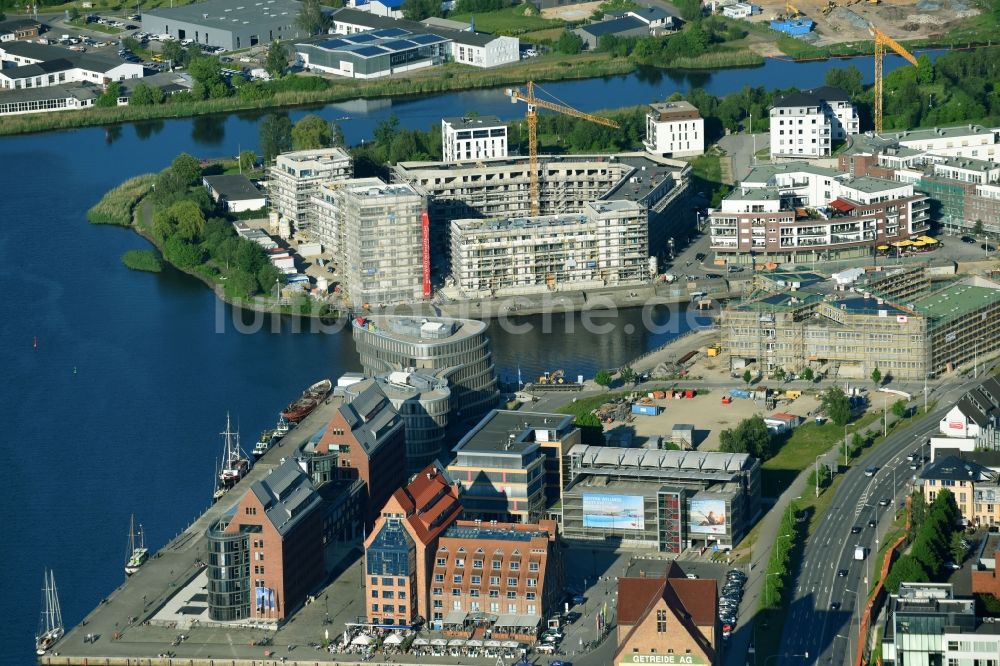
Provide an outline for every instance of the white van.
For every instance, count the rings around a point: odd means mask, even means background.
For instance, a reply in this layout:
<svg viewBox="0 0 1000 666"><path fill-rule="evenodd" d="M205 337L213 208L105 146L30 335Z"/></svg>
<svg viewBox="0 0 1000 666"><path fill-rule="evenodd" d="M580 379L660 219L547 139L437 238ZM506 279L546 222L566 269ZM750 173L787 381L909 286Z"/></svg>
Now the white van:
<svg viewBox="0 0 1000 666"><path fill-rule="evenodd" d="M856 545L854 552L854 560L864 560L866 555L866 550L864 546Z"/></svg>

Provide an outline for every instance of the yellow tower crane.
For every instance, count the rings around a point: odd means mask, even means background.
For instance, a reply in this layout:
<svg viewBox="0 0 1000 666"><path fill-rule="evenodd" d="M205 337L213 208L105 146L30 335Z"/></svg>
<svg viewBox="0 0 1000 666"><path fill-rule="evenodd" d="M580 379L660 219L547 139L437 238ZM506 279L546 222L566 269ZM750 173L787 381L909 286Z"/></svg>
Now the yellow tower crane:
<svg viewBox="0 0 1000 666"><path fill-rule="evenodd" d="M530 80L526 85L526 92L518 88L507 89L506 93L511 99L511 103L523 102L528 105L526 116L528 128L530 183L530 203L532 216L538 216L540 212L540 196L537 142L537 109L542 108L554 111L562 114L587 120L591 122L620 130L620 125L609 119L579 111L568 106L546 101L535 97L534 83Z"/></svg>
<svg viewBox="0 0 1000 666"><path fill-rule="evenodd" d="M904 58L914 66L918 68L918 63L913 55L897 42L873 25L869 25L869 30L875 40L875 53L874 114L875 132L880 134L883 130L883 106L884 102L883 91L883 61L887 46Z"/></svg>

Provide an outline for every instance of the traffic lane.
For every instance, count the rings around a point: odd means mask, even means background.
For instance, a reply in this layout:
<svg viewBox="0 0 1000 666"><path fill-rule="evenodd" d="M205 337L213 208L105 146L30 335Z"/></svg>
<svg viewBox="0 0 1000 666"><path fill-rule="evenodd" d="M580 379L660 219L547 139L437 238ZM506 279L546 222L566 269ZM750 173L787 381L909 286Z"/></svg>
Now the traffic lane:
<svg viewBox="0 0 1000 666"><path fill-rule="evenodd" d="M919 436L934 428L925 425L936 423L948 408L936 409L914 433L912 427L901 429L864 458L864 462L848 470L834 497L834 509L826 512L822 518L810 541L832 543L838 536L842 544L842 552L846 553L850 537L863 535L852 535L847 524L858 518L862 512L858 510L858 503L850 504L849 498L874 495L881 486L878 473L873 477L863 476L863 468L873 465L883 468L906 451ZM828 549L811 548L808 543L804 553L800 573L805 588L799 588L799 597L808 590L823 588L822 564L828 561ZM795 642L798 636L813 634L818 613L823 612L823 608L814 608L815 614L805 614L786 622L783 641L790 644ZM835 628L830 622L830 615L824 611L815 654L824 654L832 642L829 631ZM832 597L836 584L834 571L834 581L827 586ZM904 485L908 475L900 475L897 485ZM843 553L837 560L840 565L846 562L846 557ZM874 531L867 528L873 533L865 536L874 541ZM887 474L882 478L891 479L891 474Z"/></svg>

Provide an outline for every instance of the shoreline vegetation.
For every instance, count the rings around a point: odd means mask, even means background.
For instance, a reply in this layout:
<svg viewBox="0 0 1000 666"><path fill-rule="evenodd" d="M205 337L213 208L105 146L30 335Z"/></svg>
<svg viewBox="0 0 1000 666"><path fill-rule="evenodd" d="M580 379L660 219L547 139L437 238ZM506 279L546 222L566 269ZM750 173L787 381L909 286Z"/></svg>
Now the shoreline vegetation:
<svg viewBox="0 0 1000 666"><path fill-rule="evenodd" d="M122 263L131 270L158 273L163 270L163 263L156 252L149 250L130 250L122 255Z"/></svg>

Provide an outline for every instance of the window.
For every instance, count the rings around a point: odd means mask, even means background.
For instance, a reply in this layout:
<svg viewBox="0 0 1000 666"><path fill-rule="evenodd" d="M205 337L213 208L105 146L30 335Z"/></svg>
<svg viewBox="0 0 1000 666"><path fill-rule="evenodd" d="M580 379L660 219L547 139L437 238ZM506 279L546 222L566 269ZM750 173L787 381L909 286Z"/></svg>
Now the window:
<svg viewBox="0 0 1000 666"><path fill-rule="evenodd" d="M458 568L464 568L464 558L456 558L455 563L455 567Z"/></svg>
<svg viewBox="0 0 1000 666"><path fill-rule="evenodd" d="M406 599L406 592L404 591L399 591L397 597L399 599Z"/></svg>
<svg viewBox="0 0 1000 666"><path fill-rule="evenodd" d="M529 578L528 580L527 578L527 586L530 587L536 587L536 585L537 579L533 578Z"/></svg>
<svg viewBox="0 0 1000 666"><path fill-rule="evenodd" d="M374 598L378 598L378 590L372 590L371 593L371 597Z"/></svg>
<svg viewBox="0 0 1000 666"><path fill-rule="evenodd" d="M477 589L471 589L470 592L470 596L473 597L479 597L481 592Z"/></svg>
<svg viewBox="0 0 1000 666"><path fill-rule="evenodd" d="M442 600L434 600L433 603L433 608L438 609L443 608L443 604Z"/></svg>
<svg viewBox="0 0 1000 666"><path fill-rule="evenodd" d="M457 574L453 575L453 583L457 584L461 584L462 582L462 575L460 574Z"/></svg>
<svg viewBox="0 0 1000 666"><path fill-rule="evenodd" d="M657 610L656 615L657 627L656 629L657 633L666 633L667 629L667 625L666 618L667 613L666 610Z"/></svg>
<svg viewBox="0 0 1000 666"><path fill-rule="evenodd" d="M256 515L257 513L256 507L245 507L245 515Z"/></svg>
<svg viewBox="0 0 1000 666"><path fill-rule="evenodd" d="M456 597L461 596L461 589L459 588L453 588L452 591L452 596Z"/></svg>
<svg viewBox="0 0 1000 666"><path fill-rule="evenodd" d="M443 582L444 576L443 574L434 574L434 582L439 582L437 583Z"/></svg>
<svg viewBox="0 0 1000 666"><path fill-rule="evenodd" d="M510 564L510 569L513 571L518 571L520 567L520 563L513 560Z"/></svg>
<svg viewBox="0 0 1000 666"><path fill-rule="evenodd" d="M500 570L501 568L501 560L494 559L492 562L492 569L495 570Z"/></svg>
<svg viewBox="0 0 1000 666"><path fill-rule="evenodd" d="M516 599L516 592L514 591L508 591L506 595L507 599Z"/></svg>
<svg viewBox="0 0 1000 666"><path fill-rule="evenodd" d="M436 566L445 566L446 564L446 559L444 558L437 558L436 562Z"/></svg>
<svg viewBox="0 0 1000 666"><path fill-rule="evenodd" d="M507 585L512 587L517 585L518 580L514 577L508 577L507 580Z"/></svg>
<svg viewBox="0 0 1000 666"><path fill-rule="evenodd" d="M498 576L491 576L489 579L489 584L491 585L498 586L500 583L500 577Z"/></svg>
<svg viewBox="0 0 1000 666"><path fill-rule="evenodd" d="M379 604L375 603L371 604L371 609L373 612L377 612L379 609Z"/></svg>
<svg viewBox="0 0 1000 666"><path fill-rule="evenodd" d="M491 598L499 598L499 592L500 591L491 589L487 595Z"/></svg>
<svg viewBox="0 0 1000 666"><path fill-rule="evenodd" d="M393 599L394 597L394 592L391 590L383 590L382 593L382 598L385 599Z"/></svg>
<svg viewBox="0 0 1000 666"><path fill-rule="evenodd" d="M532 601L536 599L536 593L534 592L527 592L526 595L526 599L530 601Z"/></svg>
<svg viewBox="0 0 1000 666"><path fill-rule="evenodd" d="M255 565L254 569L254 573L257 574L264 574L264 567L261 565Z"/></svg>
<svg viewBox="0 0 1000 666"><path fill-rule="evenodd" d="M474 585L480 585L481 583L481 576L476 575L472 575L474 576L471 576L471 584Z"/></svg>
<svg viewBox="0 0 1000 666"><path fill-rule="evenodd" d="M481 559L477 559L473 561L473 568L476 569L482 569L483 567L483 560Z"/></svg>
<svg viewBox="0 0 1000 666"><path fill-rule="evenodd" d="M443 595L443 589L439 587L435 587L432 591L432 595L439 596Z"/></svg>
<svg viewBox="0 0 1000 666"><path fill-rule="evenodd" d="M392 586L393 584L393 579L391 578L382 578L381 584L384 586Z"/></svg>
<svg viewBox="0 0 1000 666"><path fill-rule="evenodd" d="M536 562L530 562L529 565L529 571L532 572L538 572L539 570L539 564Z"/></svg>

